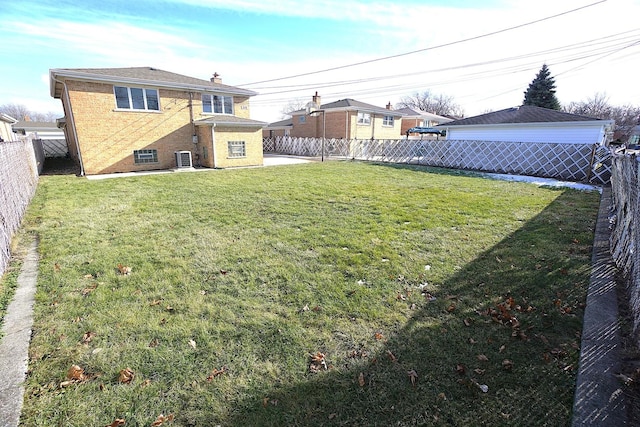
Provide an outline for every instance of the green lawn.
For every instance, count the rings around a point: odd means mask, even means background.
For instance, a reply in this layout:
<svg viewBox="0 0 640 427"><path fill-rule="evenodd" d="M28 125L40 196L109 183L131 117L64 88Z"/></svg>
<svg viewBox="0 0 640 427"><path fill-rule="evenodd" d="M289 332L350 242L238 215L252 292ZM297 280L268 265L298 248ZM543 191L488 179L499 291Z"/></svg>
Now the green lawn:
<svg viewBox="0 0 640 427"><path fill-rule="evenodd" d="M24 426L106 426L125 420L125 426L176 425L182 426L429 425L569 425L570 421L594 226L600 194L497 181L429 168L344 162L331 162L280 167L171 174L91 181L70 176L43 176L26 220L25 231L39 235L41 260L23 418Z"/></svg>

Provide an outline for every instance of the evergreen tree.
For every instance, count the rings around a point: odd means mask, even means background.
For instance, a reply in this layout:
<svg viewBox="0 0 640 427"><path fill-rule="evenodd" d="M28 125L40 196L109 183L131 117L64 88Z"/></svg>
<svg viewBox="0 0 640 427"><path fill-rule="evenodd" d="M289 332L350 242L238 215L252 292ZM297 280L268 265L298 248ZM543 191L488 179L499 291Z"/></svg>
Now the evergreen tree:
<svg viewBox="0 0 640 427"><path fill-rule="evenodd" d="M554 78L550 76L550 71L545 63L534 79L529 85L524 97L523 105L531 105L550 109L559 110L561 109L561 105L555 95L555 82Z"/></svg>

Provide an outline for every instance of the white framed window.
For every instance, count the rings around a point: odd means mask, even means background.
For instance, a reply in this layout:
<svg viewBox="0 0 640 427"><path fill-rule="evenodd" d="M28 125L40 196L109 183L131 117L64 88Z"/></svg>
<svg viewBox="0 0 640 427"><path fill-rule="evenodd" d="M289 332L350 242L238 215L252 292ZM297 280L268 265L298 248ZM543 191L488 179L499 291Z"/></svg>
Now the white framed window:
<svg viewBox="0 0 640 427"><path fill-rule="evenodd" d="M362 112L358 112L357 119L357 124L366 125L370 125L371 121L371 114L369 113Z"/></svg>
<svg viewBox="0 0 640 427"><path fill-rule="evenodd" d="M216 95L208 94L202 94L202 100L203 112L205 113L226 114L233 115L233 97L229 96Z"/></svg>
<svg viewBox="0 0 640 427"><path fill-rule="evenodd" d="M300 115L298 120L300 124L306 123L306 116L304 115Z"/></svg>
<svg viewBox="0 0 640 427"><path fill-rule="evenodd" d="M239 158L246 157L246 146L245 141L228 141L228 158Z"/></svg>
<svg viewBox="0 0 640 427"><path fill-rule="evenodd" d="M126 110L137 110L160 111L159 102L158 90L154 89L118 86L114 86L114 92L117 109Z"/></svg>
<svg viewBox="0 0 640 427"><path fill-rule="evenodd" d="M142 150L134 150L133 154L134 156L134 164L156 163L158 162L157 151L156 149L146 149Z"/></svg>
<svg viewBox="0 0 640 427"><path fill-rule="evenodd" d="M394 126L394 117L392 116L387 115L383 117L383 126Z"/></svg>

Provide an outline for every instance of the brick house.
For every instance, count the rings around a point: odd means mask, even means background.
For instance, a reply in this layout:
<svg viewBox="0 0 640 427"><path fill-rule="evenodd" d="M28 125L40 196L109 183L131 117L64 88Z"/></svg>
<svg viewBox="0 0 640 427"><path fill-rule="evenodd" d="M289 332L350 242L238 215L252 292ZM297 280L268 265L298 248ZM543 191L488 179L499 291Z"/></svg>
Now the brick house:
<svg viewBox="0 0 640 427"><path fill-rule="evenodd" d="M387 104L387 108L379 107L352 99L344 99L321 105L321 98L316 92L310 104L317 113L311 115L307 109L303 109L291 112L290 124L286 121L273 123L266 126L264 130L274 129L286 124L288 134L292 137L304 137L348 139L396 139L400 138L401 121L402 113L391 109L391 104Z"/></svg>
<svg viewBox="0 0 640 427"><path fill-rule="evenodd" d="M401 132L403 136L410 128L417 127L435 127L435 126L453 121L453 119L413 108L404 107L406 108L396 110L405 114L402 118Z"/></svg>
<svg viewBox="0 0 640 427"><path fill-rule="evenodd" d="M213 168L263 165L261 130L265 123L250 119L249 98L257 94L252 91L222 84L217 74L208 81L147 67L129 68L71 69L50 69L50 95L62 101L65 117L57 122L64 131L70 155L80 166L82 175L163 169L194 165Z"/></svg>

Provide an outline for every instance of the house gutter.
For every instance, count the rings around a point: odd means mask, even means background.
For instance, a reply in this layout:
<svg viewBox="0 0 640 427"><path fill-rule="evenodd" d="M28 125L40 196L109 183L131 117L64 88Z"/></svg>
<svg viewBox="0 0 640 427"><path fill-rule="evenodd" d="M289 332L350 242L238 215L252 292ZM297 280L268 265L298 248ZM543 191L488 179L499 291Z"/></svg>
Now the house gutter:
<svg viewBox="0 0 640 427"><path fill-rule="evenodd" d="M71 105L67 86L65 81L58 80L53 74L52 79L57 82L62 84L64 87L64 91L66 100L69 110L69 118L71 123L71 127L76 146L77 155L80 166L80 176L85 176L85 173L83 161L80 149L80 143L78 138L73 114L73 110Z"/></svg>

